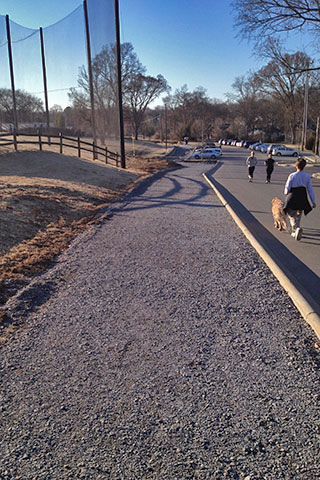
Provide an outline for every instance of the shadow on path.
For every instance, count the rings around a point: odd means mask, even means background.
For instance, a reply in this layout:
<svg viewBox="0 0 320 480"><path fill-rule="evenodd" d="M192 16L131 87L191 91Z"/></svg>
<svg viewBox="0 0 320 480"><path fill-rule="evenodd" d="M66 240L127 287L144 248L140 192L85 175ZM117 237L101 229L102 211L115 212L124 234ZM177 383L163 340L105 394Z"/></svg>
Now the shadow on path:
<svg viewBox="0 0 320 480"><path fill-rule="evenodd" d="M245 225L260 243L270 256L279 266L290 280L311 305L318 314L320 314L320 278L294 255L265 228L235 197L212 176L212 170L207 174L226 201L237 214ZM313 234L318 234L318 232L313 232Z"/></svg>
<svg viewBox="0 0 320 480"><path fill-rule="evenodd" d="M120 202L120 209L126 205L125 212L137 210L165 207L175 208L181 206L186 206L210 208L223 208L220 204L214 205L210 196L211 188L202 180L197 180L181 174L186 167L180 167L180 168L163 172L159 172L151 177L149 177L138 184L129 194L125 196L123 202ZM155 189L149 196L147 193L148 189L158 180L165 177L168 184L164 189L162 183L158 190ZM207 201L200 201L207 197Z"/></svg>

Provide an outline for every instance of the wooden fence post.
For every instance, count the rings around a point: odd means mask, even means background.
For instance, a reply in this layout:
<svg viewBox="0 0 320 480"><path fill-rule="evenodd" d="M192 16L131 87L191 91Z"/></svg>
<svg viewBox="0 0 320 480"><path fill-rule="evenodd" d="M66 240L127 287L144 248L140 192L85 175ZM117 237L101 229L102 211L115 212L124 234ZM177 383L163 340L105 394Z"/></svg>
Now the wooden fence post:
<svg viewBox="0 0 320 480"><path fill-rule="evenodd" d="M106 146L105 148L105 162L107 165L108 161L108 150Z"/></svg>
<svg viewBox="0 0 320 480"><path fill-rule="evenodd" d="M42 141L41 136L41 132L40 128L38 133L39 141L39 150L42 151Z"/></svg>
<svg viewBox="0 0 320 480"><path fill-rule="evenodd" d="M61 132L59 133L60 141L60 154L64 153L63 152L63 137Z"/></svg>
<svg viewBox="0 0 320 480"><path fill-rule="evenodd" d="M94 140L92 144L93 146L93 160L97 159L96 158L96 153L95 144Z"/></svg>
<svg viewBox="0 0 320 480"><path fill-rule="evenodd" d="M81 147L80 140L80 136L78 136L78 157L81 158Z"/></svg>
<svg viewBox="0 0 320 480"><path fill-rule="evenodd" d="M17 133L15 129L14 129L13 134L14 146L16 152L18 149L17 137Z"/></svg>

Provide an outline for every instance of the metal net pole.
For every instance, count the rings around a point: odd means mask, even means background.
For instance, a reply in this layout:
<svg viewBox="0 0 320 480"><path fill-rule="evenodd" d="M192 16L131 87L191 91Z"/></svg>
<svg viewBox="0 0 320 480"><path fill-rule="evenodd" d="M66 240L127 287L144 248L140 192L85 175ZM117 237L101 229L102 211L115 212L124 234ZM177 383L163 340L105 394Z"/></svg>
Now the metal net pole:
<svg viewBox="0 0 320 480"><path fill-rule="evenodd" d="M90 91L91 113L92 130L93 140L93 158L95 159L97 158L95 148L95 146L97 143L96 131L95 116L94 100L93 81L92 67L91 52L90 35L89 26L88 13L87 4L87 0L84 0L83 2L85 21L86 33L87 45L88 67L89 85Z"/></svg>
<svg viewBox="0 0 320 480"><path fill-rule="evenodd" d="M118 100L119 116L120 138L121 162L121 167L126 168L125 152L124 135L123 109L122 102L122 91L121 68L121 64L120 41L120 36L119 13L119 5L118 0L114 0L115 14L116 39L116 47L117 69L117 84Z"/></svg>
<svg viewBox="0 0 320 480"><path fill-rule="evenodd" d="M10 26L9 15L6 15L6 28L7 32L8 52L9 64L11 83L12 96L13 104L13 108L14 128L17 133L18 129L17 109L16 102L15 87L14 74L13 61L12 50L11 37Z"/></svg>
<svg viewBox="0 0 320 480"><path fill-rule="evenodd" d="M43 73L44 95L45 101L46 117L48 138L48 140L49 146L50 144L50 119L49 112L48 99L47 80L46 69L45 56L44 43L43 34L43 30L41 26L40 29L40 37L41 47L42 69Z"/></svg>

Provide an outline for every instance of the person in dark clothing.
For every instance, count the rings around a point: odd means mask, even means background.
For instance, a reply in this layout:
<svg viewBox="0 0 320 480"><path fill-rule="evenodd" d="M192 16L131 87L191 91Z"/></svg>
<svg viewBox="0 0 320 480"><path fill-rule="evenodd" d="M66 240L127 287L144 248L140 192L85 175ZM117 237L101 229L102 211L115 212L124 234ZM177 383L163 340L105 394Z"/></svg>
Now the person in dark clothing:
<svg viewBox="0 0 320 480"><path fill-rule="evenodd" d="M271 153L269 153L268 156L267 160L264 163L266 167L266 183L270 183L271 177L272 171L273 173L274 165L275 161L274 160Z"/></svg>
<svg viewBox="0 0 320 480"><path fill-rule="evenodd" d="M288 214L289 219L292 231L291 234L296 240L300 240L302 235L302 229L300 226L302 211L306 215L314 208L316 207L315 196L311 181L311 177L303 171L306 164L306 160L300 156L296 162L296 172L292 173L289 175L285 186L284 193L288 196L284 207L284 212ZM312 205L311 207L307 196L309 195Z"/></svg>

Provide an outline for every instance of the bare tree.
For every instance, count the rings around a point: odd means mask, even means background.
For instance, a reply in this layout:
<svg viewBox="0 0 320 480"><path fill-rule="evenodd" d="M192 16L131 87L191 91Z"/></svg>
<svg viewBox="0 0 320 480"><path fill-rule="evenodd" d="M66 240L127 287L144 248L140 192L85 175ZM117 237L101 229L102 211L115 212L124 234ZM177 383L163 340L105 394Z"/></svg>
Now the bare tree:
<svg viewBox="0 0 320 480"><path fill-rule="evenodd" d="M174 94L165 98L164 101L168 108L170 123L170 129L175 137L183 138L185 136L202 139L211 137L214 128L214 123L216 115L215 108L211 100L207 95L206 91L203 87L199 86L193 92L188 91L187 85L183 85L182 87L176 90Z"/></svg>
<svg viewBox="0 0 320 480"><path fill-rule="evenodd" d="M246 38L258 40L275 33L284 32L305 28L307 28L319 37L320 31L320 4L319 0L234 0L232 4L237 13L237 22L240 26L242 35Z"/></svg>
<svg viewBox="0 0 320 480"><path fill-rule="evenodd" d="M131 43L122 43L121 48L121 69L123 104L130 117L136 136L137 136L145 111L149 104L163 92L168 89L168 84L162 76L152 77L146 75L146 69L139 60ZM95 115L97 120L97 131L101 142L105 143L106 137L118 136L117 86L116 51L114 44L105 47L93 60L92 65ZM74 108L78 109L81 121L90 124L90 89L87 69L83 66L79 71L78 83L80 90L71 89L69 95Z"/></svg>
<svg viewBox="0 0 320 480"><path fill-rule="evenodd" d="M135 134L135 138L138 139L139 130L146 110L149 105L164 92L169 91L169 85L163 76L159 75L156 77L148 76L141 74L136 74L131 77L127 84L124 94L124 106L126 106L131 122Z"/></svg>
<svg viewBox="0 0 320 480"><path fill-rule="evenodd" d="M68 93L68 95L72 105L68 118L72 125L75 130L83 132L89 136L91 128L90 97L87 92L83 91L79 91L72 87Z"/></svg>
<svg viewBox="0 0 320 480"><path fill-rule="evenodd" d="M243 128L242 129L242 136L248 137L254 131L259 119L259 101L260 99L257 88L257 82L253 73L249 73L247 77L243 76L237 77L232 85L232 86L236 93L235 99L237 100L236 112L242 119Z"/></svg>
<svg viewBox="0 0 320 480"><path fill-rule="evenodd" d="M289 54L283 51L279 40L268 39L265 45L265 56L270 59L269 63L257 72L254 77L257 87L261 92L270 97L281 101L288 124L290 132L291 140L294 144L296 141L296 132L301 120L301 105L303 101L303 92L305 79L305 75L303 72L307 70L311 62L311 58L303 52L297 52L293 54Z"/></svg>
<svg viewBox="0 0 320 480"><path fill-rule="evenodd" d="M26 122L30 122L34 121L35 116L43 113L43 104L42 100L35 96L29 93L22 90L16 90L15 94L16 98L16 104L19 121ZM14 122L13 102L12 93L10 89L2 88L0 90L0 111L3 122Z"/></svg>

